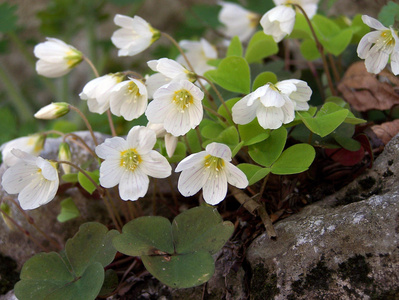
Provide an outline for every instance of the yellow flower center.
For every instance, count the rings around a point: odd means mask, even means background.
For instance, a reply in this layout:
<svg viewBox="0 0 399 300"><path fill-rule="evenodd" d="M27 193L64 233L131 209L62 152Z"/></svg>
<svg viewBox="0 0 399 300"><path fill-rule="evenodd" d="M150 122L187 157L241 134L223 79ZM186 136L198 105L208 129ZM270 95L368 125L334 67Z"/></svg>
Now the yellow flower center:
<svg viewBox="0 0 399 300"><path fill-rule="evenodd" d="M215 171L218 172L224 167L225 163L223 159L221 158L216 157L214 156L208 155L206 156L205 157L204 165L206 168L210 168Z"/></svg>
<svg viewBox="0 0 399 300"><path fill-rule="evenodd" d="M383 48L388 47L393 47L395 43L395 39L393 38L391 30L385 30L383 31L382 31L380 36L381 36L382 39L381 44Z"/></svg>
<svg viewBox="0 0 399 300"><path fill-rule="evenodd" d="M250 13L247 15L247 19L248 18L250 22L250 26L251 28L255 28L257 27L259 23L260 17L258 14L254 13Z"/></svg>
<svg viewBox="0 0 399 300"><path fill-rule="evenodd" d="M173 102L176 106L178 110L182 113L186 112L185 111L194 101L192 94L188 91L184 89L177 91L174 94L173 98Z"/></svg>
<svg viewBox="0 0 399 300"><path fill-rule="evenodd" d="M130 82L127 87L127 95L134 96L128 101L133 100L134 104L135 103L137 102L137 98L135 98L140 96L139 88L134 82Z"/></svg>
<svg viewBox="0 0 399 300"><path fill-rule="evenodd" d="M67 65L70 67L68 68L72 68L78 64L83 60L83 56L81 52L77 50L72 49L66 53L65 59L67 60Z"/></svg>
<svg viewBox="0 0 399 300"><path fill-rule="evenodd" d="M120 165L125 168L133 172L138 166L141 162L142 160L140 156L137 152L136 149L127 149L129 150L122 151L121 154L121 158Z"/></svg>

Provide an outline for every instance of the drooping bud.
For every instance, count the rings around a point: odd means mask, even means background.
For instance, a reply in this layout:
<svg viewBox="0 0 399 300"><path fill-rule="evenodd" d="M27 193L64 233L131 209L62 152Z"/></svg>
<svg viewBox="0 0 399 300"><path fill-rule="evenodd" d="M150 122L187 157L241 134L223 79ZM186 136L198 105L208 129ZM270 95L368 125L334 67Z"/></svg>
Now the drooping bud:
<svg viewBox="0 0 399 300"><path fill-rule="evenodd" d="M51 119L55 119L63 116L69 112L70 108L69 109L69 104L64 102L55 102L57 103L52 103L40 109L34 116L35 118L40 119L47 119L47 120Z"/></svg>
<svg viewBox="0 0 399 300"><path fill-rule="evenodd" d="M69 144L65 142L61 142L59 148L58 159L64 161L71 161L71 152ZM71 173L71 166L68 164L62 163L61 166L65 174L67 174Z"/></svg>

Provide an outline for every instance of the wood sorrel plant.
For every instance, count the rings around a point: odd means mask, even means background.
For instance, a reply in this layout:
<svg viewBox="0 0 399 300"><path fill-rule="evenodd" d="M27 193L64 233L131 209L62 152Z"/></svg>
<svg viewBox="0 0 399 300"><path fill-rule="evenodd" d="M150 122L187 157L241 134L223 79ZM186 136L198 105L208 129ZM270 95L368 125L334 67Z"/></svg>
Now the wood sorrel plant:
<svg viewBox="0 0 399 300"><path fill-rule="evenodd" d="M120 27L111 38L120 56L131 56L145 50L163 36L181 51L177 59L165 58L149 61L148 65L153 72L150 76L138 74L133 70L125 70L112 74L99 74L88 57L74 47L52 37L35 47L37 73L49 77L63 76L83 60L88 63L97 77L85 85L79 95L92 113L107 114L113 137L99 144L85 115L77 108L67 103L52 103L35 114L35 118L54 119L75 111L84 120L96 146L93 150L77 136L60 134L63 138L58 161L47 160L38 156L48 133L17 139L2 146L3 159L8 168L2 179L3 188L10 194L18 194L19 205L25 210L34 209L51 201L55 196L59 183L58 166L66 166L61 181L78 182L89 194L98 191L109 213L114 230L97 223L84 223L74 237L68 240L63 251L37 254L25 263L15 290L18 299L91 299L116 292L119 278L109 265L114 259L116 252L139 257L149 272L163 283L176 288L192 287L208 281L214 272L213 254L217 253L234 232L234 225L228 221L223 221L215 206L225 199L229 189L234 197L252 213L258 212L271 236L275 235L266 211L261 202L269 174L283 175L296 174L308 170L315 158L315 148L344 148L354 152L362 146L352 138L356 124L364 122L353 114L343 99L336 96L337 73L334 62L350 44L359 44L358 52L370 72L378 72L391 60L392 71L397 75L399 60L399 40L395 29L386 27L369 16L357 16L352 20L335 20L316 14L318 1L275 1L276 7L267 12L251 12L235 4L223 3L218 20L224 25L222 32L230 42L223 56L218 58L216 49L207 40L177 42L168 34L157 30L141 18L116 15L114 21ZM176 162L175 172L181 172L176 189L184 196L199 195L206 203L177 215L172 222L162 216L143 216L130 204L147 195L150 178L167 178ZM318 107L309 104L313 91L298 73L289 79L290 55L285 56L285 71L264 63L279 51L280 42L286 39L296 41L319 86L318 96L323 104ZM73 141L90 153L99 163L99 170L86 171L72 160L69 145ZM145 115L150 123L146 126L133 126L125 138L117 136L111 115L122 116L128 122ZM64 199L59 220L64 222L80 214L70 199ZM314 61L320 58L324 74L317 74ZM2 215L11 219L8 210L1 208ZM376 30L362 37L368 29L365 23ZM124 201L128 202L127 211L119 208ZM293 137L296 141L287 146L288 137ZM252 199L257 193L260 200ZM253 185L262 180L263 184Z"/></svg>

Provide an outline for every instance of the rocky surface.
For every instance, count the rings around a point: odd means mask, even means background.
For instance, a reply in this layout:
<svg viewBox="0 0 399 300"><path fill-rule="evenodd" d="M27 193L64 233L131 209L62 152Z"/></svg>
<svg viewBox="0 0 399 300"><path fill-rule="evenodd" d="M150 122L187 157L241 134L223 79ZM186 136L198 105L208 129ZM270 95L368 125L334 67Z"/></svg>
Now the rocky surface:
<svg viewBox="0 0 399 300"><path fill-rule="evenodd" d="M341 191L325 200L309 206L299 213L278 223L275 227L278 237L277 241L270 240L265 234L258 237L248 249L247 258L252 270L250 288L250 299L396 299L399 295L399 194L398 176L399 172L399 136L396 136L386 147L383 153L378 157L373 168Z"/></svg>

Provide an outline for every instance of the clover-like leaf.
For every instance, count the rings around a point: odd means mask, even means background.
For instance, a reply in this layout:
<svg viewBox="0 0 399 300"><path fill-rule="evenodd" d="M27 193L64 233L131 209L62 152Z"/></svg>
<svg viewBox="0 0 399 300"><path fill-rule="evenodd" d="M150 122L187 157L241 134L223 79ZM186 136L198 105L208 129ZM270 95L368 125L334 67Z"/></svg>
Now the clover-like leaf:
<svg viewBox="0 0 399 300"><path fill-rule="evenodd" d="M248 63L253 63L261 60L262 59L277 53L278 49L277 43L275 42L271 36L267 35L262 31L259 31L254 34L250 40L245 54L245 58Z"/></svg>
<svg viewBox="0 0 399 300"><path fill-rule="evenodd" d="M102 286L104 279L104 267L110 263L114 258L116 252L111 243L112 238L119 234L116 230L109 231L104 225L95 222L82 224L78 233L67 242L65 252L57 253L53 252L47 253L40 253L34 256L25 263L21 272L21 280L15 285L15 292L19 300L32 299L41 299L58 300L70 299L87 300L96 298Z"/></svg>
<svg viewBox="0 0 399 300"><path fill-rule="evenodd" d="M242 45L238 36L236 36L231 39L230 44L227 50L226 56L239 56L241 57L243 53Z"/></svg>
<svg viewBox="0 0 399 300"><path fill-rule="evenodd" d="M271 170L272 174L282 175L295 174L300 173L307 170L314 160L315 156L315 150L311 145L307 144L297 144L290 147L284 151L276 162L272 165Z"/></svg>
<svg viewBox="0 0 399 300"><path fill-rule="evenodd" d="M59 215L57 216L57 220L60 222L65 222L72 219L76 218L76 217L80 216L80 214L79 210L71 197L70 197L61 201L61 211Z"/></svg>
<svg viewBox="0 0 399 300"><path fill-rule="evenodd" d="M89 193L92 194L96 189L96 187L94 185L83 173L79 172L78 175L78 181L81 186ZM89 172L91 171L86 171L86 173L95 181L93 182L99 183L99 170L95 170L97 171Z"/></svg>
<svg viewBox="0 0 399 300"><path fill-rule="evenodd" d="M208 71L203 75L223 88L230 91L235 92L246 94L250 93L250 70L247 62L244 58L236 56L231 56L223 59L219 64L217 69Z"/></svg>
<svg viewBox="0 0 399 300"><path fill-rule="evenodd" d="M271 169L272 168L263 168L259 166L251 164L245 163L243 163L236 166L243 172L247 177L249 182L249 186L257 182L265 177L270 173Z"/></svg>
<svg viewBox="0 0 399 300"><path fill-rule="evenodd" d="M188 253L187 254L171 256L142 256L142 260L147 270L155 277L163 283L174 288L186 288L200 285L208 281L212 277L215 268L213 259L209 252L203 251Z"/></svg>
<svg viewBox="0 0 399 300"><path fill-rule="evenodd" d="M255 118L254 120L247 124L243 125L238 125L238 129L240 134L241 139L244 141L244 145L250 145L258 143L263 141L269 137L270 133L270 129L265 129L259 125L258 121Z"/></svg>
<svg viewBox="0 0 399 300"><path fill-rule="evenodd" d="M234 225L230 222L224 222L216 209L206 206L199 206L179 214L172 222L172 233L176 252L180 254L201 251L206 251L212 254L216 253L226 242L230 237L234 230Z"/></svg>
<svg viewBox="0 0 399 300"><path fill-rule="evenodd" d="M132 220L123 227L122 234L113 239L113 246L120 252L132 256L153 255L162 252L172 254L174 249L171 232L171 224L169 220L163 217L155 216L150 216L146 217L142 217Z"/></svg>

